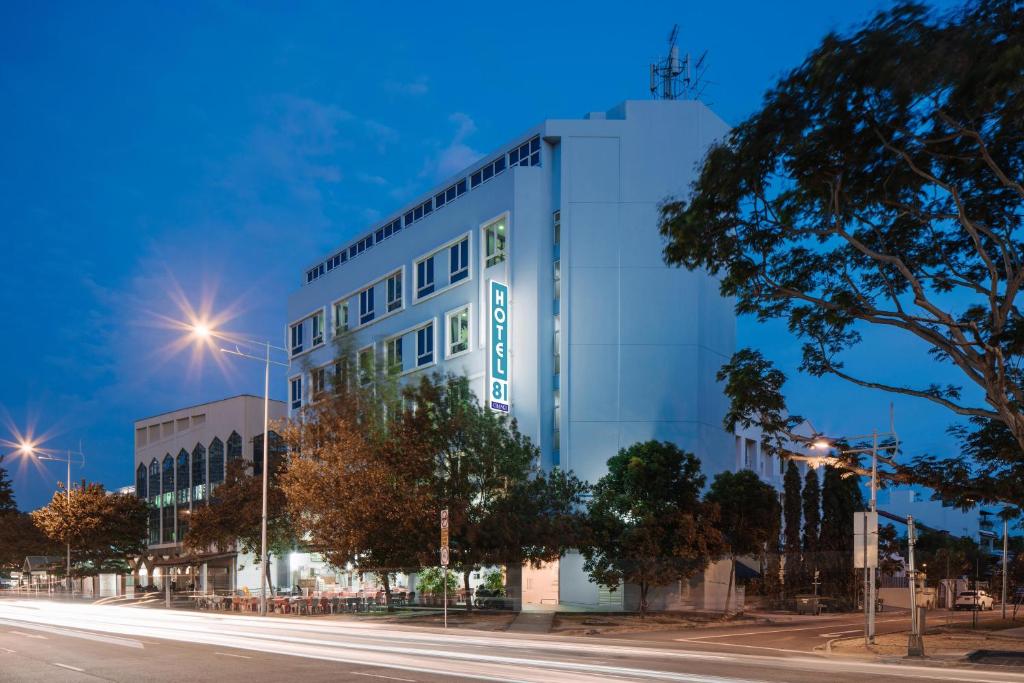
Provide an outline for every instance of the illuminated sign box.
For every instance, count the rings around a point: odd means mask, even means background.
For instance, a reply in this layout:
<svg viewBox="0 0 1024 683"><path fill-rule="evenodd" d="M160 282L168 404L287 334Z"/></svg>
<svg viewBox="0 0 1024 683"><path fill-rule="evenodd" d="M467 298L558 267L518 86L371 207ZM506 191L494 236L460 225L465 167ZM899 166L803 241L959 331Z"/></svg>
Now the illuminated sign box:
<svg viewBox="0 0 1024 683"><path fill-rule="evenodd" d="M508 285L492 279L489 284L489 342L490 356L488 382L488 400L490 409L508 414L510 410L509 361L509 324Z"/></svg>

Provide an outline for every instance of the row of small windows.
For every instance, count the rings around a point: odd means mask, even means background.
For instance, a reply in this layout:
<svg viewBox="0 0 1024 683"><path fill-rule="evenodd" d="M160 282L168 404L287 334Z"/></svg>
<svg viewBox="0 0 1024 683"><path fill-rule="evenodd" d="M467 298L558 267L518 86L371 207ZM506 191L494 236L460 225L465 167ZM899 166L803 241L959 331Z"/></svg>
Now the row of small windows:
<svg viewBox="0 0 1024 683"><path fill-rule="evenodd" d="M326 260L307 270L304 283L308 284L345 263L375 245L387 239L467 192L467 189L474 189L495 176L512 166L540 166L540 139L538 135L484 165L469 175L468 180L464 178L396 218L355 242L347 246Z"/></svg>
<svg viewBox="0 0 1024 683"><path fill-rule="evenodd" d="M405 346L405 335L400 335L384 341L384 369L387 374L393 376L432 365L435 360L435 322L429 321L408 334L415 347L415 359L412 367L406 367L404 354ZM446 314L446 357L451 358L470 350L470 312L469 305ZM372 383L376 375L376 362L375 345L359 350L356 360L359 383L364 386ZM314 400L327 389L327 368L321 367L310 370L310 397ZM291 408L296 411L303 406L303 375L291 378L289 390ZM334 362L334 380L340 387L348 383L350 374L345 360Z"/></svg>
<svg viewBox="0 0 1024 683"><path fill-rule="evenodd" d="M455 241L414 263L414 292L417 300L427 297L445 286L452 286L470 277L470 241L468 236ZM403 307L403 271L398 270L385 278L361 290L354 296L358 298L358 325L365 325L373 321L378 315L375 292L377 285L382 283L386 298L385 315ZM485 267L494 267L507 259L507 219L502 217L482 227ZM325 313L321 310L290 326L290 354L294 356L306 351L305 340L306 320L310 321L309 327L312 337L310 348L314 348L324 343ZM350 330L349 300L341 300L332 304L335 337ZM446 251L448 258L448 280L439 287L436 277L435 263L439 256L442 260ZM445 270L442 264L441 273Z"/></svg>

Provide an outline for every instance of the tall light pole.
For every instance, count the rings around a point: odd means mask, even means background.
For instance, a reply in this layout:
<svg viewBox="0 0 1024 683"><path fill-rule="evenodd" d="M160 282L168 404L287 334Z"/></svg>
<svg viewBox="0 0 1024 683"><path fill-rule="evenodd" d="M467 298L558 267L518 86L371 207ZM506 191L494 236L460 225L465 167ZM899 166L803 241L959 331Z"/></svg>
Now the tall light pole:
<svg viewBox="0 0 1024 683"><path fill-rule="evenodd" d="M870 436L872 443L870 447L843 449L835 447L832 440L821 438L814 439L811 444L811 448L821 450L834 450L841 455L871 454L870 489L869 511L877 514L877 467L879 450L897 451L899 447L898 436L894 430L881 434L875 430ZM867 548L864 549L864 558L866 581L865 592L866 636L867 642L874 643L875 631L876 589L876 567L869 566ZM862 435L843 439L848 442L866 439L869 435ZM879 436L891 437L891 443L879 445ZM837 461L833 464L843 467L842 463ZM867 533L863 542L867 542ZM812 461L816 458L805 458ZM877 537L875 543L877 549Z"/></svg>
<svg viewBox="0 0 1024 683"><path fill-rule="evenodd" d="M67 515L70 519L71 512L71 481L70 476L72 457L77 455L81 460L79 466L84 467L85 462L84 453L67 450L64 457L43 451L33 444L28 442L23 442L18 449L18 452L41 461L65 462L67 467L66 489ZM66 547L66 583L69 597L73 597L73 587L71 575L71 547L69 538Z"/></svg>
<svg viewBox="0 0 1024 683"><path fill-rule="evenodd" d="M241 341L242 346L261 347L264 352L263 357L244 352L237 343L233 349L220 348L220 352L264 363L264 408L262 462L262 502L261 525L260 586L260 615L267 615L267 595L268 591L267 578L268 560L267 537L268 510L269 444L269 382L271 365L288 367L286 363L279 362L271 359L271 350L285 352L285 349L271 344L267 341ZM219 335L206 324L196 324L192 326L192 333L199 339L208 339Z"/></svg>

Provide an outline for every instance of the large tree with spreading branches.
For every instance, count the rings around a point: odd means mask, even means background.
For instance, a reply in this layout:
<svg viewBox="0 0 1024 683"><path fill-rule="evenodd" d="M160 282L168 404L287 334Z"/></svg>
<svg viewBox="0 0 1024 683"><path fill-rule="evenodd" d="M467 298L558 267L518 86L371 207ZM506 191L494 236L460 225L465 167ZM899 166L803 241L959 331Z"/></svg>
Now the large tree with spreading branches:
<svg viewBox="0 0 1024 683"><path fill-rule="evenodd" d="M1019 508L1024 504L1024 378L1020 364L1024 343L1024 320L1015 299L1024 283L1024 131L1024 6L1010 0L971 3L942 16L917 3L899 3L848 35L829 34L807 59L768 91L760 108L708 152L689 198L663 204L661 226L666 262L719 275L722 294L735 298L738 313L783 321L802 346L802 373L836 376L860 386L931 401L959 416L958 433L970 458L939 459L920 455L914 462L885 457L883 476L930 485L955 503L998 502ZM758 424L781 444L799 420L787 412L781 390L785 377L756 350L743 349L721 371L733 402L728 423ZM940 366L934 381L912 386L854 373L844 365L844 354L874 331L884 329L917 341Z"/></svg>

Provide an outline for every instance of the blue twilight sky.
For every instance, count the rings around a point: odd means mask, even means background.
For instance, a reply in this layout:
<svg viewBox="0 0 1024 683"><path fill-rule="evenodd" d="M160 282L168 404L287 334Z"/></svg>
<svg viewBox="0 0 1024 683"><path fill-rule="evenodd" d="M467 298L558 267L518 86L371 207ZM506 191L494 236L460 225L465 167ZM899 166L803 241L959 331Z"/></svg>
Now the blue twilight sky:
<svg viewBox="0 0 1024 683"><path fill-rule="evenodd" d="M449 174L546 117L576 117L628 98L647 98L648 63L662 54L671 24L680 23L682 49L709 50L711 86L703 97L726 122L736 123L758 106L763 92L784 71L798 64L828 30L861 22L886 3L738 2L443 3L3 3L0 7L0 302L7 328L0 339L0 438L31 428L54 448L83 446L89 458L83 475L112 487L131 483L133 419L234 393L262 391L260 368L229 363L224 370L173 345L178 333L161 321L183 317L182 304L234 311L229 327L278 340L282 336L286 293L299 284L302 268ZM791 386L796 411L813 416L818 429L857 434L888 423L888 398L834 383L799 380ZM908 344L892 336L868 343L849 363L890 380L931 380L929 369L905 360ZM918 402L898 401L896 422L911 449L947 452L946 413ZM23 509L44 504L64 469L13 466L17 493ZM740 321L741 344L759 343L786 368L794 368L799 350L776 330ZM273 391L283 399L284 379L277 376Z"/></svg>

